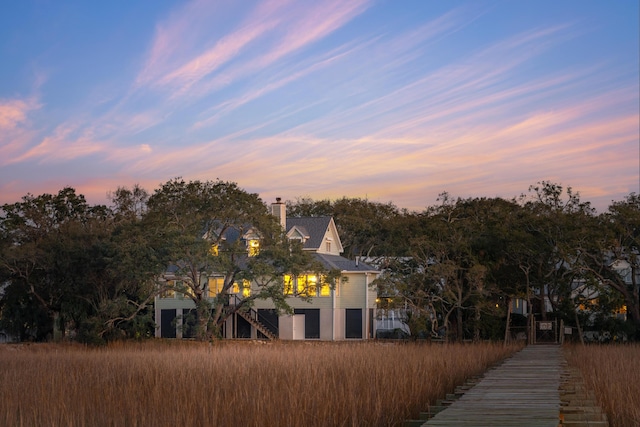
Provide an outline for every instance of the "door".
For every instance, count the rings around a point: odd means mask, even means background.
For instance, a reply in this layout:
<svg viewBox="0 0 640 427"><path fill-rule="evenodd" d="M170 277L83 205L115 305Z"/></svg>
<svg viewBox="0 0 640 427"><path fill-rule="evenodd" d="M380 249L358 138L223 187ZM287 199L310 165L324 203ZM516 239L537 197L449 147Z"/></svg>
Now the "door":
<svg viewBox="0 0 640 427"><path fill-rule="evenodd" d="M346 309L345 318L345 338L350 339L363 339L362 322L362 309Z"/></svg>
<svg viewBox="0 0 640 427"><path fill-rule="evenodd" d="M161 338L176 338L176 327L175 323L176 315L176 309L161 309L161 320L160 324L161 328Z"/></svg>

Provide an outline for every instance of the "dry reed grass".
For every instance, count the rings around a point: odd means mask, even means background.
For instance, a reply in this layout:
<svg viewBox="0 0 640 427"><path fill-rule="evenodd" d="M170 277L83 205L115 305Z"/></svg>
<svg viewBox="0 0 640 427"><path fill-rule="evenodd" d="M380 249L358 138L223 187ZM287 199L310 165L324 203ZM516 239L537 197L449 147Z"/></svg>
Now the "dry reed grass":
<svg viewBox="0 0 640 427"><path fill-rule="evenodd" d="M608 345L570 346L566 348L565 354L569 364L578 368L581 372L587 388L593 390L598 400L608 417L611 427L640 427L640 344L632 345Z"/></svg>
<svg viewBox="0 0 640 427"><path fill-rule="evenodd" d="M151 342L140 344L120 344L98 349L72 345L0 345L0 424L15 426L342 426L399 426L404 419L413 418L470 376L477 375L518 349L490 343L459 345L427 345L366 343L222 343L216 344Z"/></svg>

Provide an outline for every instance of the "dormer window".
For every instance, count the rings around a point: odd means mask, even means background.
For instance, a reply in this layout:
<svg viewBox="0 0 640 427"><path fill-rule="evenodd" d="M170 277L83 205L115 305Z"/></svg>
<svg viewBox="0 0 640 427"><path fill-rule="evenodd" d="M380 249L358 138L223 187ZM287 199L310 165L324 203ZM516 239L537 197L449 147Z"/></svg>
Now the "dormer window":
<svg viewBox="0 0 640 427"><path fill-rule="evenodd" d="M331 252L331 243L330 241L326 241L325 248L326 252Z"/></svg>
<svg viewBox="0 0 640 427"><path fill-rule="evenodd" d="M252 239L248 241L248 255L250 256L254 256L258 255L259 251L259 240L255 239Z"/></svg>

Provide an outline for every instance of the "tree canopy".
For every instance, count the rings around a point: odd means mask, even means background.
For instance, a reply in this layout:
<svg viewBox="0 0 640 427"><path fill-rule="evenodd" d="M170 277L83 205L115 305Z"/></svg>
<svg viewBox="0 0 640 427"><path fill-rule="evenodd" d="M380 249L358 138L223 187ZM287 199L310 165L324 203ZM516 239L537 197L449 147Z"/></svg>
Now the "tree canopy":
<svg viewBox="0 0 640 427"><path fill-rule="evenodd" d="M203 339L218 335L225 320L237 310L246 310L257 299L270 299L279 310L289 311L282 276L315 271L330 282L339 273L327 271L296 243L288 240L280 224L259 196L226 181L188 181L178 178L169 180L150 193L136 185L132 188L120 187L110 194L111 206L91 205L72 188L64 188L56 194L27 195L17 202L3 205L0 210L0 327L23 340L44 340L64 337L97 343L112 339L153 336L152 306L155 297L169 288L191 299L196 307L197 335ZM622 201L613 201L606 212L598 213L570 187L544 181L530 187L528 193L509 200L501 198L456 198L442 192L437 204L417 213L358 197L315 201L306 197L287 202L288 216L334 216L347 258L363 258L383 269L377 282L381 310L403 308L415 333L459 339L501 338L512 300L527 300L528 315L558 319L581 328L608 328L621 336L640 339L640 302L639 297L640 197L633 192ZM251 291L233 291L251 282ZM166 281L171 274L180 281Z"/></svg>

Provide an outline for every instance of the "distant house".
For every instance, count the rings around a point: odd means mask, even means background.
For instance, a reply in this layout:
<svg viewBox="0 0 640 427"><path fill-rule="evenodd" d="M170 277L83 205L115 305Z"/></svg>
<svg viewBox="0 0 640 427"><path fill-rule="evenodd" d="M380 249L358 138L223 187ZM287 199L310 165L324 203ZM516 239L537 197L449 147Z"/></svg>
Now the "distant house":
<svg viewBox="0 0 640 427"><path fill-rule="evenodd" d="M369 286L379 274L378 270L364 263L342 257L343 248L333 218L321 217L286 218L286 206L278 199L271 207L272 214L278 218L289 239L300 240L304 250L309 252L327 268L340 270L343 279L339 280L334 289L329 286L308 286L319 279L309 274L297 277L283 276L283 292L289 296L288 303L295 310L293 315L278 314L271 300L256 300L250 312L236 312L226 322L222 332L226 338L277 338L285 340L329 340L370 339L375 337L376 291ZM155 299L156 337L187 338L193 336L190 324L195 307L192 301L175 293L166 293ZM251 283L234 285L231 304L245 292L251 292ZM313 292L310 302L298 298L295 291L303 280L306 284L306 290ZM214 275L208 279L210 286L216 286L217 281L223 279ZM169 272L167 280L180 280ZM246 239L249 252L252 239Z"/></svg>
<svg viewBox="0 0 640 427"><path fill-rule="evenodd" d="M0 329L0 344L5 343L7 343L17 341L17 339L7 332L3 330ZM3 295L4 295L5 289L9 284L8 282L3 282L5 283L0 283L0 299L2 299Z"/></svg>

